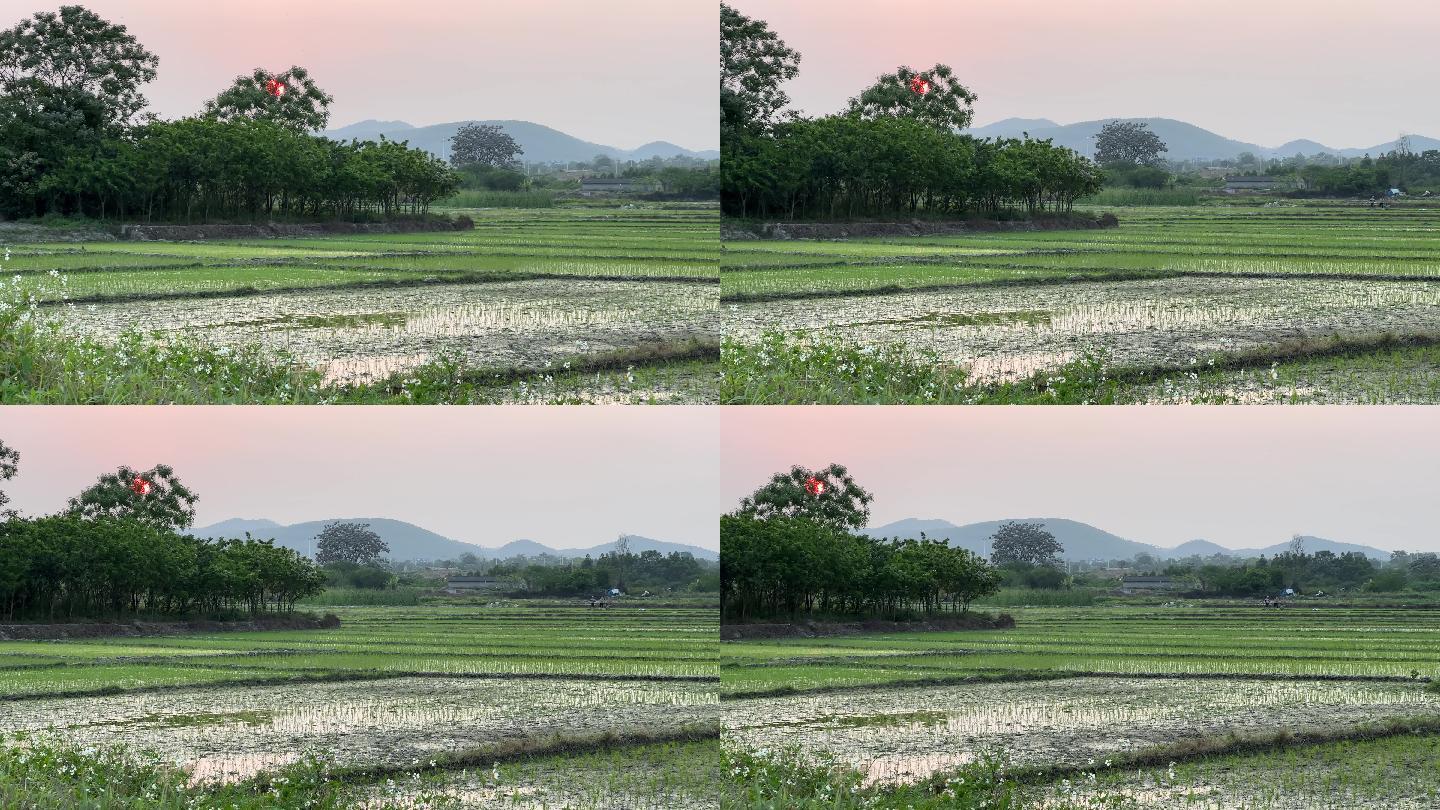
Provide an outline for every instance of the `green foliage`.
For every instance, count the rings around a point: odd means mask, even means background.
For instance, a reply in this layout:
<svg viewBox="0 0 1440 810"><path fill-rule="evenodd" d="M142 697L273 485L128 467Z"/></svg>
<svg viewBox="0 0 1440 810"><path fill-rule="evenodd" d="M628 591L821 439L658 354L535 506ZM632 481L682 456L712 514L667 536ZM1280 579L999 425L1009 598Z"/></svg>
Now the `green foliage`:
<svg viewBox="0 0 1440 810"><path fill-rule="evenodd" d="M301 599L297 603L303 606L329 607L344 606L418 606L423 589L415 587L400 587L380 589L348 587L326 587L324 590Z"/></svg>
<svg viewBox="0 0 1440 810"><path fill-rule="evenodd" d="M555 558L537 560L526 558L497 561L484 568L487 574L513 580L515 592L523 591L527 596L593 596L619 586L631 594L645 592L718 592L717 564L697 559L690 552L672 552L664 554L657 550L646 550L638 554L618 548L597 557L560 562Z"/></svg>
<svg viewBox="0 0 1440 810"><path fill-rule="evenodd" d="M146 471L137 471L127 466L120 467L116 473L102 475L98 481L70 500L68 506L69 513L77 517L92 519L103 517L133 520L160 530L180 530L192 525L198 496L180 481L170 466L161 464Z"/></svg>
<svg viewBox="0 0 1440 810"><path fill-rule="evenodd" d="M460 127L450 141L452 149L450 161L455 167L474 166L490 169L508 170L515 166L523 152L519 144L498 125L488 125L469 123Z"/></svg>
<svg viewBox="0 0 1440 810"><path fill-rule="evenodd" d="M0 524L0 614L8 618L93 618L138 614L216 614L242 607L255 614L264 610L293 610L296 601L323 588L324 573L292 550L274 546L272 541L222 539L203 540L125 517L80 518L74 514L30 519L13 518Z"/></svg>
<svg viewBox="0 0 1440 810"><path fill-rule="evenodd" d="M1119 187L1117 188L1105 188L1079 201L1079 203L1098 206L1195 206L1201 203L1200 193L1194 188L1178 188L1162 189Z"/></svg>
<svg viewBox="0 0 1440 810"><path fill-rule="evenodd" d="M1016 521L1007 521L999 526L990 539L992 543L991 562L1000 566L1016 564L1041 567L1058 565L1060 555L1063 551L1063 547L1050 532L1046 531L1043 523L1027 523Z"/></svg>
<svg viewBox="0 0 1440 810"><path fill-rule="evenodd" d="M546 190L514 191L462 190L440 202L439 205L456 208L499 208L536 209L551 208L555 206L555 192Z"/></svg>
<svg viewBox="0 0 1440 810"><path fill-rule="evenodd" d="M19 735L0 738L0 805L7 807L67 807L119 810L126 808L154 808L158 810L261 810L265 808L305 808L309 810L337 810L355 806L346 786L327 779L325 766L310 757L272 772L265 779L231 784L207 783L191 784L188 773L179 768L117 749L86 751L42 738Z"/></svg>
<svg viewBox="0 0 1440 810"><path fill-rule="evenodd" d="M761 519L750 513L738 512L721 517L722 614L743 621L817 611L823 614L897 616L914 605L924 612L966 611L971 602L998 589L1000 575L983 560L965 549L949 547L944 541L899 539L887 540L855 535L841 528L820 524L804 516L776 515Z"/></svg>
<svg viewBox="0 0 1440 810"><path fill-rule="evenodd" d="M334 100L318 86L304 67L292 66L289 70L276 74L257 67L251 74L237 77L232 85L205 105L205 116L222 121L234 121L240 119L264 120L298 133L323 131L327 127L329 116L328 107Z"/></svg>
<svg viewBox="0 0 1440 810"><path fill-rule="evenodd" d="M0 440L0 482L8 481L13 478L18 471L18 467L20 456L16 450L7 446L4 442ZM0 519L7 519L14 516L13 510L4 509L11 499L4 491L0 489Z"/></svg>
<svg viewBox="0 0 1440 810"><path fill-rule="evenodd" d="M937 63L932 69L918 72L906 67L900 67L894 73L881 76L858 96L850 99L847 113L865 119L887 117L913 119L944 133L967 129L973 117L973 104L978 98L959 81L950 66ZM917 83L925 92L916 92Z"/></svg>
<svg viewBox="0 0 1440 810"><path fill-rule="evenodd" d="M315 561L323 565L337 562L355 566L374 565L383 554L389 553L388 546L377 533L369 529L369 524L337 521L326 525L316 537L316 548Z"/></svg>
<svg viewBox="0 0 1440 810"><path fill-rule="evenodd" d="M308 133L324 127L329 99L298 66L276 76L259 69L210 102L204 116L171 121L151 120L130 124L146 103L138 88L155 77L156 60L126 32L77 6L66 6L58 15L43 13L0 35L0 214L16 217L63 215L174 220L246 217L355 217L367 211L420 213L458 188L458 179L443 161L394 142L340 144ZM270 79L287 81L288 92L277 98L264 89Z"/></svg>
<svg viewBox="0 0 1440 810"><path fill-rule="evenodd" d="M1070 211L1075 201L1100 190L1102 174L1088 159L1045 140L981 140L936 129L923 121L905 117L830 116L787 122L764 134L744 134L722 141L722 204L727 215L762 218L845 218L927 214L959 216L977 212L994 216L1016 208L1032 213Z"/></svg>
<svg viewBox="0 0 1440 810"><path fill-rule="evenodd" d="M1144 122L1122 121L1115 120L1105 123L1095 137L1095 161L1106 168L1116 164L1125 167L1143 166L1152 167L1162 163L1161 155L1167 151L1167 147L1156 134L1148 129L1148 124Z"/></svg>
<svg viewBox="0 0 1440 810"><path fill-rule="evenodd" d="M778 516L803 518L815 524L839 531L864 529L869 519L869 508L874 496L858 485L843 465L833 463L826 468L813 471L798 464L788 471L774 474L769 482L742 500L737 513L762 520Z"/></svg>
<svg viewBox="0 0 1440 810"><path fill-rule="evenodd" d="M787 46L763 21L749 18L722 1L720 8L721 37L720 42L720 97L722 141L742 130L767 127L789 100L779 84L797 76L800 54Z"/></svg>
<svg viewBox="0 0 1440 810"><path fill-rule="evenodd" d="M799 746L778 752L756 753L725 745L723 766L728 778L722 806L738 808L806 808L813 810L943 810L951 808L984 808L988 810L1022 810L1018 784L1006 778L1004 759L987 752L972 763L921 784L868 784L866 774L825 754L803 753Z"/></svg>
<svg viewBox="0 0 1440 810"><path fill-rule="evenodd" d="M842 340L796 337L771 330L752 343L728 338L722 347L721 403L732 404L1107 404L1114 403L1119 384L1108 378L1101 357L1088 356L1022 381L987 385L971 382L965 370L944 363L933 353L912 351L902 344L863 346Z"/></svg>

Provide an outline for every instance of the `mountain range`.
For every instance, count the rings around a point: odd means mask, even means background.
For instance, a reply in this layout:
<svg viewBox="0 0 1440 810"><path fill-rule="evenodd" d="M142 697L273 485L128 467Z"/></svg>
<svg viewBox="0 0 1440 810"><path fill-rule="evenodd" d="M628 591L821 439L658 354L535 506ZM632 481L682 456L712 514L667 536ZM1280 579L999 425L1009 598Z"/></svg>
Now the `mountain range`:
<svg viewBox="0 0 1440 810"><path fill-rule="evenodd" d="M1289 540L1260 548L1230 549L1207 540L1197 539L1169 548L1124 538L1085 523L1067 519L1029 517L1014 520L1041 523L1064 547L1063 560L1075 561L1129 559L1140 553L1147 553L1159 559L1174 559L1197 555L1204 557L1221 554L1239 558L1276 555L1289 549ZM947 540L950 545L962 547L983 556L989 556L990 537L1005 520L996 520L960 525L937 519L908 518L868 529L866 533L876 537L917 539L922 531L929 538ZM1361 552L1374 559L1384 561L1390 558L1390 553L1374 547L1309 536L1303 536L1306 553L1328 550L1338 555L1347 552Z"/></svg>
<svg viewBox="0 0 1440 810"><path fill-rule="evenodd" d="M498 125L522 147L524 162L537 163L592 161L599 153L621 160L644 160L654 157L669 158L678 154L701 159L715 159L720 156L717 150L690 150L666 141L653 141L631 150L589 142L546 126L527 121L505 120L462 121L418 127L402 121L365 120L348 126L326 131L323 135L335 140L378 140L382 135L390 140L407 141L411 147L422 149L442 159L448 159L451 152L450 138L465 124Z"/></svg>
<svg viewBox="0 0 1440 810"><path fill-rule="evenodd" d="M614 550L617 540L585 548L554 548L529 539L514 540L493 548L451 539L408 522L385 518L335 518L284 525L267 519L248 519L236 518L193 529L192 534L199 537L241 537L247 532L257 539L274 539L277 545L288 547L310 557L313 551L312 540L326 525L335 521L367 523L390 548L390 558L396 560L429 560L454 559L468 552L485 559L502 559L519 555L532 556L547 554L568 558L600 555ZM632 554L654 549L664 554L672 552L689 552L699 559L717 561L719 552L692 545L668 542L627 534Z"/></svg>
<svg viewBox="0 0 1440 810"><path fill-rule="evenodd" d="M1186 122L1167 118L1139 118L1101 119L1062 125L1047 119L1008 118L985 126L968 129L967 133L979 138L1020 137L1026 132L1033 139L1051 139L1058 145L1068 147L1087 156L1093 156L1094 138L1103 125L1113 120L1145 123L1168 147L1165 158L1178 161L1191 160L1195 161L1233 159L1245 151L1267 159L1292 157L1298 153L1309 156L1324 153L1345 157L1379 156L1396 148L1398 140L1361 148L1336 148L1308 139L1293 140L1279 146L1268 147L1227 138L1214 132ZM1410 135L1410 149L1416 152L1440 148L1440 140L1423 136Z"/></svg>

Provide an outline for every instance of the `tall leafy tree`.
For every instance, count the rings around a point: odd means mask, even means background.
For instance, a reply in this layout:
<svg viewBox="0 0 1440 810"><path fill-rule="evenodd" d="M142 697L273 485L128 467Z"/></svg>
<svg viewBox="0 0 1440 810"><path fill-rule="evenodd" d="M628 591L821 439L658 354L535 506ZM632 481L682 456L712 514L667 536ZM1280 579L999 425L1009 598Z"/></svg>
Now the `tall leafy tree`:
<svg viewBox="0 0 1440 810"><path fill-rule="evenodd" d="M813 470L797 465L786 472L774 474L770 481L741 502L739 514L765 519L774 516L803 517L819 525L841 530L859 530L867 524L873 495L857 484L843 465L833 463L823 469Z"/></svg>
<svg viewBox="0 0 1440 810"><path fill-rule="evenodd" d="M114 473L102 475L97 482L69 501L68 514L89 519L109 518L126 519L160 530L177 530L190 527L193 523L198 496L181 482L169 465L160 464L146 471L138 471L124 465Z"/></svg>
<svg viewBox="0 0 1440 810"><path fill-rule="evenodd" d="M798 52L788 47L765 21L747 17L723 2L721 6L720 77L720 93L722 138L739 130L768 127L790 100L780 85L798 75L801 57Z"/></svg>
<svg viewBox="0 0 1440 810"><path fill-rule="evenodd" d="M973 105L979 98L961 83L949 66L938 63L930 69L918 72L908 67L900 67L895 72L878 77L876 82L849 101L849 112L862 118L899 117L912 118L941 131L956 131L968 128L973 118Z"/></svg>
<svg viewBox="0 0 1440 810"><path fill-rule="evenodd" d="M325 129L329 119L329 106L334 100L318 86L304 67L294 66L283 72L274 73L258 67L250 74L236 77L232 85L205 105L205 115L225 122L244 118L270 121L297 132L319 132Z"/></svg>
<svg viewBox="0 0 1440 810"><path fill-rule="evenodd" d="M7 481L13 478L18 472L19 454L16 450L7 446L4 442L0 440L0 481ZM9 495L0 489L0 520L13 518L17 514L12 510L5 507L10 501Z"/></svg>
<svg viewBox="0 0 1440 810"><path fill-rule="evenodd" d="M11 28L0 32L0 94L6 104L17 103L39 113L38 107L55 104L84 106L98 126L113 126L129 121L147 105L140 88L155 78L158 59L129 34L125 26L113 24L79 5L66 5L57 12L39 12Z"/></svg>
<svg viewBox="0 0 1440 810"><path fill-rule="evenodd" d="M321 564L340 562L355 565L369 565L377 563L382 555L389 552L388 545L365 523L337 521L326 525L316 537L317 542L315 560Z"/></svg>
<svg viewBox="0 0 1440 810"><path fill-rule="evenodd" d="M140 88L155 78L158 60L121 26L110 23L81 6L64 6L57 12L41 12L0 33L0 211L24 216L47 213L47 199L56 198L56 183L92 170L105 151L105 139L114 136L147 105Z"/></svg>
<svg viewBox="0 0 1440 810"><path fill-rule="evenodd" d="M1062 544L1044 528L1044 523L1030 523L1015 521L1009 521L1002 524L990 538L992 542L991 561L996 565L1006 565L1015 564L1037 566L1054 566L1059 564L1059 556L1064 550Z"/></svg>
<svg viewBox="0 0 1440 810"><path fill-rule="evenodd" d="M523 149L501 126L470 123L462 126L450 140L452 151L450 161L456 166L478 165L493 168L512 168L517 165L519 156L523 155Z"/></svg>
<svg viewBox="0 0 1440 810"><path fill-rule="evenodd" d="M1113 120L1105 124L1095 137L1095 161L1103 166L1156 166L1162 162L1162 156L1167 150L1166 144L1143 122Z"/></svg>

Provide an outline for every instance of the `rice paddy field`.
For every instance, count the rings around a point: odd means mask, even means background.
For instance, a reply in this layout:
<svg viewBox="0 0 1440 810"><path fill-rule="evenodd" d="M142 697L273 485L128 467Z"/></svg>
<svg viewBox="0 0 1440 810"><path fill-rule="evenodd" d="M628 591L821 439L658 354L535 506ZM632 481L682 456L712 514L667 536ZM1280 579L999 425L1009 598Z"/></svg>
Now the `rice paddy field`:
<svg viewBox="0 0 1440 810"><path fill-rule="evenodd" d="M1391 607L1259 607L1176 603L1160 606L1110 605L1085 608L1026 608L1016 613L1017 627L1008 630L879 634L721 643L721 693L725 748L853 774L873 806L904 806L916 799L887 803L898 792L919 789L933 800L980 764L999 761L1014 793L992 806L1051 808L1424 808L1440 806L1440 693L1426 685L1440 673L1440 609Z"/></svg>
<svg viewBox="0 0 1440 810"><path fill-rule="evenodd" d="M1340 201L1283 201L1268 206L1216 205L1114 209L1120 227L1101 230L978 232L963 235L837 240L735 240L724 243L722 259L722 317L727 338L749 342L773 330L788 333L798 344L820 341L873 348L900 346L967 375L972 385L991 385L1043 375L1088 357L1101 357L1113 377L1125 380L1124 402L1344 403L1440 402L1440 385L1431 373L1440 336L1440 207L1418 202L1382 210Z"/></svg>
<svg viewBox="0 0 1440 810"><path fill-rule="evenodd" d="M130 329L160 343L181 335L237 351L250 346L323 372L325 383L349 386L405 377L407 371L426 364L449 363L476 377L495 379L499 401L713 402L717 368L718 215L713 205L657 205L531 209L456 209L475 220L475 229L459 232L344 235L318 238L162 242L142 241L9 244L3 271L60 312L59 277L64 275L64 326L74 334L107 341Z"/></svg>
<svg viewBox="0 0 1440 810"><path fill-rule="evenodd" d="M352 791L353 806L388 807L685 808L715 806L718 774L717 611L681 606L605 610L523 603L506 605L343 608L341 628L55 641L0 641L0 734L7 745L54 744L94 751L111 751L183 769L192 783L229 783L260 779L300 762L322 761L329 777Z"/></svg>

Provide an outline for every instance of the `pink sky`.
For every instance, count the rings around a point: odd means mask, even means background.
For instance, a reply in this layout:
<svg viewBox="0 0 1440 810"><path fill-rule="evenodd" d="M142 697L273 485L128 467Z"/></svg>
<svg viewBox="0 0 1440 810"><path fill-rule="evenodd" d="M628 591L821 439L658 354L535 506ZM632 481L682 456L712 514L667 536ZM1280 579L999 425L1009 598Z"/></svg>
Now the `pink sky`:
<svg viewBox="0 0 1440 810"><path fill-rule="evenodd" d="M258 66L277 71L302 64L333 97L331 126L342 126L364 119L403 120L418 126L469 119L528 119L604 145L630 149L653 140L668 140L695 150L718 145L718 5L710 0L533 0L529 2L483 2L460 0L85 0L82 4L111 21L123 24L160 59L159 78L146 89L154 111L166 118L195 113L235 77ZM60 7L27 0L0 0L0 26L9 27L35 12Z"/></svg>
<svg viewBox="0 0 1440 810"><path fill-rule="evenodd" d="M801 75L788 86L796 106L817 115L835 111L877 76L905 63L920 69L941 62L951 65L965 84L980 95L975 122L981 125L1009 117L1046 118L1062 123L1113 117L1169 117L1186 121L1235 139L1272 147L1296 138L1313 138L1335 148L1366 147L1390 141L1403 132L1440 138L1440 108L1429 102L1440 76L1434 41L1440 29L1440 5L1430 0L1389 0L1373 3L1321 0L1211 0L1184 3L1149 0L966 0L913 0L903 3L876 3L869 0L736 0L731 4L745 14L766 19L788 44L802 53Z"/></svg>
<svg viewBox="0 0 1440 810"><path fill-rule="evenodd" d="M1297 533L1394 549L1440 551L1440 510L1434 459L1440 456L1440 409L1429 407L1107 407L1101 408L977 407L856 407L725 408L721 423L722 457L719 511L728 511L775 473L798 463L813 468L837 462L847 465L858 482L875 494L872 526L908 517L945 519L957 524L1007 518L1064 517L1085 522L1127 538L1169 547L1200 537L1235 549L1284 542Z"/></svg>
<svg viewBox="0 0 1440 810"><path fill-rule="evenodd" d="M11 506L28 515L53 513L101 474L125 465L143 469L165 462L199 495L197 527L234 517L267 518L284 523L339 517L387 517L410 521L451 538L493 547L521 537L556 547L588 546L611 541L621 532L718 549L718 527L712 505L718 484L716 408L540 407L113 407L11 406L0 409L0 439L21 454L19 475L0 485L12 498Z"/></svg>

